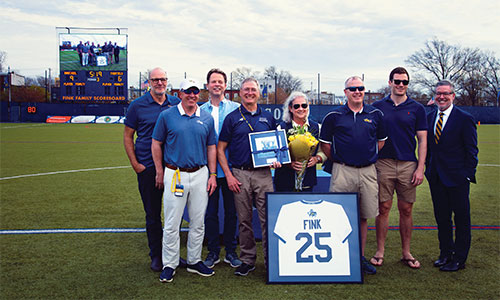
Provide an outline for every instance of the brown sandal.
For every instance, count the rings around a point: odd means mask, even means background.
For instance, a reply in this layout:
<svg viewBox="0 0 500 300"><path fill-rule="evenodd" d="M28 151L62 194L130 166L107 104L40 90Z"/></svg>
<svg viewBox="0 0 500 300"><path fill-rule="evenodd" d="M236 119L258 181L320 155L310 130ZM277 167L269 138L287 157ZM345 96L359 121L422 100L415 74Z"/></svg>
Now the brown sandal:
<svg viewBox="0 0 500 300"><path fill-rule="evenodd" d="M414 258L409 259L401 258L401 262L407 266L413 269L419 269L421 265L419 261ZM418 266L417 268L417 264L418 262Z"/></svg>
<svg viewBox="0 0 500 300"><path fill-rule="evenodd" d="M382 257L378 257L374 256L370 259L370 263L375 266L382 266L384 261L384 258Z"/></svg>

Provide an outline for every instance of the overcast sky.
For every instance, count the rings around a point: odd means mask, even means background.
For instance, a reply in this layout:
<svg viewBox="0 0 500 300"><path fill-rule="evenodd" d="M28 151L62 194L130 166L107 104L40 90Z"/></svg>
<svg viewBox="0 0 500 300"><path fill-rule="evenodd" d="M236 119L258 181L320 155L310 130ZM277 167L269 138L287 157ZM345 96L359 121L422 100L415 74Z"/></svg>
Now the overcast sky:
<svg viewBox="0 0 500 300"><path fill-rule="evenodd" d="M113 27L128 28L129 72L129 85L137 85L139 73L159 65L167 70L170 82L176 87L186 72L188 76L203 81L209 68L218 67L229 73L240 67L247 67L260 72L272 65L302 79L304 89L317 88L317 79L320 72L321 90L341 94L344 80L351 75L364 75L367 89L376 90L387 84L388 74L393 67L405 65L405 59L423 46L426 41L436 37L449 43L492 51L500 55L500 27L499 23L500 0L412 1L330 1L320 0L298 1L272 0L261 1L201 0L149 1L78 1L0 0L0 50L7 52L6 65L26 76L43 75L46 69L51 68L54 75L59 73L56 27Z"/></svg>

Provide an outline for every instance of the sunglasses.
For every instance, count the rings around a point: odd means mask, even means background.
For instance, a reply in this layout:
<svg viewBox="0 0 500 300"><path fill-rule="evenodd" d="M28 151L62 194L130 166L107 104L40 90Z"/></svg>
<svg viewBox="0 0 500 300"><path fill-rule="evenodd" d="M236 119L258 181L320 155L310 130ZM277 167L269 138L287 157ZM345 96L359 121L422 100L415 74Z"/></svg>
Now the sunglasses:
<svg viewBox="0 0 500 300"><path fill-rule="evenodd" d="M299 109L301 106L304 110L305 109L309 106L308 105L307 103L303 103L301 104L294 104L293 107L295 109Z"/></svg>
<svg viewBox="0 0 500 300"><path fill-rule="evenodd" d="M201 92L200 91L199 89L186 89L188 90L183 90L183 93L188 94L194 93L192 94L197 95Z"/></svg>
<svg viewBox="0 0 500 300"><path fill-rule="evenodd" d="M436 95L436 97L443 96L448 96L454 94L453 92L437 92Z"/></svg>
<svg viewBox="0 0 500 300"><path fill-rule="evenodd" d="M347 87L346 89L352 92L358 91L362 92L360 91L364 91L365 87L363 86L360 86L356 87Z"/></svg>
<svg viewBox="0 0 500 300"><path fill-rule="evenodd" d="M151 78L150 81L154 82L152 83L157 83L161 81L162 83L166 83L167 82L167 78Z"/></svg>
<svg viewBox="0 0 500 300"><path fill-rule="evenodd" d="M395 85L400 85L402 82L404 86L405 86L409 84L409 80L402 80L394 79L393 82Z"/></svg>

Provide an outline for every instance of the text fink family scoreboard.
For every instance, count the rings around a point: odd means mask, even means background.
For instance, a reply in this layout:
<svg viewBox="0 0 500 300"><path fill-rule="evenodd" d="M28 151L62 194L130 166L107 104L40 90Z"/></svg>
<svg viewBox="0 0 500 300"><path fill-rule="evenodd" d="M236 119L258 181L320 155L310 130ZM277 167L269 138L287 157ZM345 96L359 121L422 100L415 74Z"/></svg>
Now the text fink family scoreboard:
<svg viewBox="0 0 500 300"><path fill-rule="evenodd" d="M126 86L127 78L127 72L123 71L78 71L61 71L61 101L127 101L127 90Z"/></svg>

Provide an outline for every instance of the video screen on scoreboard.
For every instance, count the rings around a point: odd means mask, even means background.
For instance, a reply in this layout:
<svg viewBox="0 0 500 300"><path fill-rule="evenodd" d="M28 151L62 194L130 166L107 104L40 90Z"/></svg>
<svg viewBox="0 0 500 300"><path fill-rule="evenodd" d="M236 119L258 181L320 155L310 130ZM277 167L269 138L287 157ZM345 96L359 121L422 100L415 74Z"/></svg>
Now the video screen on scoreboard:
<svg viewBox="0 0 500 300"><path fill-rule="evenodd" d="M127 71L127 35L109 34L59 34L60 66L60 70L118 70Z"/></svg>
<svg viewBox="0 0 500 300"><path fill-rule="evenodd" d="M59 40L60 75L61 89L60 93L62 101L95 102L117 102L127 101L128 97L127 84L127 50L128 34L74 33L59 33Z"/></svg>

